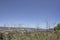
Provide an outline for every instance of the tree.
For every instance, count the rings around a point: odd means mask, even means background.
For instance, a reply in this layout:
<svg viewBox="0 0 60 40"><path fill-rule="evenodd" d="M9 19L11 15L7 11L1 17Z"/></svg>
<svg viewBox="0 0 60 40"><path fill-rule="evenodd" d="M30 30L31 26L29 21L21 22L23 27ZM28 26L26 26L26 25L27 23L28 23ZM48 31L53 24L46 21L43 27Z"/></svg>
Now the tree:
<svg viewBox="0 0 60 40"><path fill-rule="evenodd" d="M56 27L54 28L55 32L56 30L60 30L60 23L58 23Z"/></svg>

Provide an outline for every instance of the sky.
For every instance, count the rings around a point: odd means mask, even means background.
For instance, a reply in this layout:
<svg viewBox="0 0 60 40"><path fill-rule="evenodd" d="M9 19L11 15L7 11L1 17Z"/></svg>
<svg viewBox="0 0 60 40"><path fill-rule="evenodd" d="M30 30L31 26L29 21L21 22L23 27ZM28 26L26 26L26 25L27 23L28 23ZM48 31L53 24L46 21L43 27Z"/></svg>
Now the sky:
<svg viewBox="0 0 60 40"><path fill-rule="evenodd" d="M60 23L60 0L0 0L0 25L6 24L9 25L7 24L12 25L17 24L15 25L22 24L26 26L24 27L32 27L33 28L37 26L35 25L39 25L40 28L46 28L46 23L48 22L52 28L55 24Z"/></svg>

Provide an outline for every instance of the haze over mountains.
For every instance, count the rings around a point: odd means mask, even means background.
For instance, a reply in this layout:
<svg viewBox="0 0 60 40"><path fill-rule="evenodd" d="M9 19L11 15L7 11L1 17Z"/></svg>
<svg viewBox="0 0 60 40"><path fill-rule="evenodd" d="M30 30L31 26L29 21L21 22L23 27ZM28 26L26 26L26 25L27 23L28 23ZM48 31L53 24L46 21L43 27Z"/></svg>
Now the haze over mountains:
<svg viewBox="0 0 60 40"><path fill-rule="evenodd" d="M27 30L32 31L35 30L44 31L48 30L51 31L55 30L52 28L48 29L36 28L29 28L17 27L1 27L0 25L0 30Z"/></svg>

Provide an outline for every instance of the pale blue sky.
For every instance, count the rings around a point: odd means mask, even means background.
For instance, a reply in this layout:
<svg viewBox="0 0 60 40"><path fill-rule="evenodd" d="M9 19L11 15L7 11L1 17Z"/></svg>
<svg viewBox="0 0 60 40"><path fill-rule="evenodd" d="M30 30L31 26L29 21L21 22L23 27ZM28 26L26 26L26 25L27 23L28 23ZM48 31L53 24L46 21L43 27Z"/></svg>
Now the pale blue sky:
<svg viewBox="0 0 60 40"><path fill-rule="evenodd" d="M12 24L10 25L17 24L29 24L28 28L29 27L32 27L36 25L37 24L38 24L43 28L45 28L46 24L46 20L48 20L48 21L51 25L51 26L56 24L54 23L59 23L60 21L60 0L0 0L0 25L5 24Z"/></svg>

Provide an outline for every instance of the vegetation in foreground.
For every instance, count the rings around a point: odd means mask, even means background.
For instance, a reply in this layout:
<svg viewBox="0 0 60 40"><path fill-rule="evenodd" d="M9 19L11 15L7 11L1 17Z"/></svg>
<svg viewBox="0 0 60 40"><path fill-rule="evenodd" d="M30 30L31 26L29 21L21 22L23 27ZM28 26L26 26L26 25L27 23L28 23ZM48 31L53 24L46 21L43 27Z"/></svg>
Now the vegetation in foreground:
<svg viewBox="0 0 60 40"><path fill-rule="evenodd" d="M50 32L52 31L43 31L45 32L36 30L35 31L29 32L25 30L23 31L19 30L21 31L14 30L16 31L7 32L9 31L3 32L1 33L0 31L0 40L60 40L60 32L59 31L53 32L55 31Z"/></svg>
<svg viewBox="0 0 60 40"><path fill-rule="evenodd" d="M55 31L57 30L59 30L59 28L57 28L60 27L59 25L60 25L59 23L57 26L59 27L57 27L56 28L55 26L54 31L50 31L46 30L47 31L41 31L37 29L37 30L30 31L26 30L7 30L9 31L5 30L7 31L4 30L0 31L0 40L60 40L60 31Z"/></svg>

